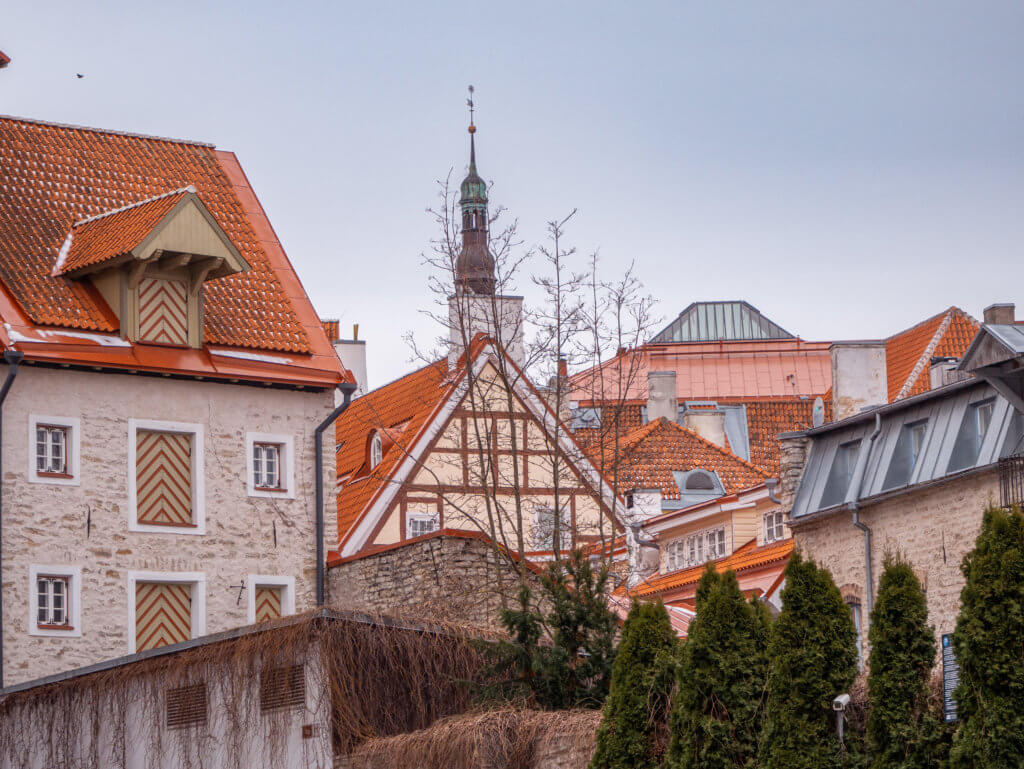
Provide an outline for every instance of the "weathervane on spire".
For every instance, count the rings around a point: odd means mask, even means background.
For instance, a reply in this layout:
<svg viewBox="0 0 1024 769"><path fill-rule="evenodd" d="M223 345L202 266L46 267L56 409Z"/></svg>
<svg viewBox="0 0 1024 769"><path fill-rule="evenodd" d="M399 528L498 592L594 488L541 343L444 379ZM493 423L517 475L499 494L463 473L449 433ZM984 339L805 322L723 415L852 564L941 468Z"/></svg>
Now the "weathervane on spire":
<svg viewBox="0 0 1024 769"><path fill-rule="evenodd" d="M469 97L467 100L467 104L469 108L470 116L470 124L468 130L470 134L475 133L474 114L474 104L473 100L474 88L473 84L468 86Z"/></svg>

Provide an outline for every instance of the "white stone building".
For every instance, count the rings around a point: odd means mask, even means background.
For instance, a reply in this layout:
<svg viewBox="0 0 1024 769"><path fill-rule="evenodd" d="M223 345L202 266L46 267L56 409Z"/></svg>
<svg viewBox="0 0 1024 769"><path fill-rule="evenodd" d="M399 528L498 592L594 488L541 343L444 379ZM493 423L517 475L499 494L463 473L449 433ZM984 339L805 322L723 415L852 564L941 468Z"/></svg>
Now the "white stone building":
<svg viewBox="0 0 1024 769"><path fill-rule="evenodd" d="M235 156L207 145L6 118L0 120L0 337L4 350L2 420L2 683L6 685L313 607L318 579L315 493L319 481L333 489L334 463L317 468L315 436L335 408L334 390L353 387L351 375L342 367ZM334 505L326 527L335 541Z"/></svg>

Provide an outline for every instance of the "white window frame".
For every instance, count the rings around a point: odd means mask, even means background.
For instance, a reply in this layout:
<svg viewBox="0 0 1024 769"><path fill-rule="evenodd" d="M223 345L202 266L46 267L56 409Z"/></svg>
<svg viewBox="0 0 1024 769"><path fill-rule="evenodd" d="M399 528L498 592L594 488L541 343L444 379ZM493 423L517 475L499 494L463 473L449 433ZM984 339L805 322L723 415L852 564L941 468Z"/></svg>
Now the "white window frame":
<svg viewBox="0 0 1024 769"><path fill-rule="evenodd" d="M670 572L679 570L687 567L686 558L686 542L684 538L679 538L666 543L665 548L665 570Z"/></svg>
<svg viewBox="0 0 1024 769"><path fill-rule="evenodd" d="M369 458L369 468L372 472L382 461L383 455L383 443L380 431L375 431L370 439Z"/></svg>
<svg viewBox="0 0 1024 769"><path fill-rule="evenodd" d="M32 636L63 638L77 638L82 636L81 611L81 567L69 565L30 564L29 569L28 634ZM66 599L68 603L68 621L70 625L69 629L39 628L37 620L37 578L49 576L67 578L68 588Z"/></svg>
<svg viewBox="0 0 1024 769"><path fill-rule="evenodd" d="M255 623L256 609L256 590L261 587L280 588L281 592L282 616L287 616L295 614L295 578L291 576L249 574L247 578L248 589L247 604L247 621L249 625Z"/></svg>
<svg viewBox="0 0 1024 769"><path fill-rule="evenodd" d="M136 643L136 597L137 583L159 583L188 584L192 586L191 638L195 639L206 634L206 576L204 572L160 572L130 571L127 575L129 649L133 653L137 652Z"/></svg>
<svg viewBox="0 0 1024 769"><path fill-rule="evenodd" d="M30 483L37 483L75 486L80 485L80 418L30 414L28 422L28 439L29 443L28 462L28 479ZM40 475L36 465L36 430L38 426L50 426L64 428L67 433L65 449L65 461L69 478Z"/></svg>
<svg viewBox="0 0 1024 769"><path fill-rule="evenodd" d="M205 482L204 425L196 423L189 423L129 418L128 423L128 527L129 531L146 533L202 535L206 534L205 505ZM137 433L141 430L185 434L192 435L192 526L172 526L138 523L136 458L137 452Z"/></svg>
<svg viewBox="0 0 1024 769"><path fill-rule="evenodd" d="M729 552L728 532L726 524L722 524L685 535L681 540L683 544L683 568L690 568L703 565L708 562L715 561L727 556ZM717 554L711 557L710 547L712 534L716 535L720 530L723 534L723 551L722 555ZM691 549L695 555L690 557ZM717 543L717 535L715 539Z"/></svg>
<svg viewBox="0 0 1024 769"><path fill-rule="evenodd" d="M771 544L786 539L785 532L785 517L782 510L773 510L763 514L763 526L764 540L765 544ZM775 526L770 529L768 519L770 517L779 516L779 526L781 529L781 534L778 536L769 536L769 534L774 532Z"/></svg>
<svg viewBox="0 0 1024 769"><path fill-rule="evenodd" d="M294 439L293 435L247 432L245 441L246 463L247 493L249 497L264 498L295 499L295 462ZM279 490L274 490L256 487L255 483L253 451L256 443L279 444L281 448L280 480L283 488Z"/></svg>
<svg viewBox="0 0 1024 769"><path fill-rule="evenodd" d="M435 524L435 528L429 533L433 533L440 530L440 515L437 511L433 512L413 511L411 510L406 512L406 538L410 539L416 536L424 536L423 534L417 535L413 535L410 530L412 521L431 521Z"/></svg>

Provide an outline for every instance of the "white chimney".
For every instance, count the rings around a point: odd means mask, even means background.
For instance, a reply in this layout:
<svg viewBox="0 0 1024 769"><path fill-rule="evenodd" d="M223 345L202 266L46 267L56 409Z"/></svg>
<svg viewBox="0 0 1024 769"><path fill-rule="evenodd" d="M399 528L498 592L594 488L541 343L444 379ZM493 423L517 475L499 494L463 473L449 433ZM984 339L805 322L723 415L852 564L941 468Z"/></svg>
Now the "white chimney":
<svg viewBox="0 0 1024 769"><path fill-rule="evenodd" d="M684 427L696 433L701 437L710 442L723 448L728 446L725 427L725 411L718 408L716 403L708 403L703 409L700 404L688 403L684 411L682 423Z"/></svg>
<svg viewBox="0 0 1024 769"><path fill-rule="evenodd" d="M334 340L333 345L335 350L344 367L352 373L356 381L357 388L352 395L353 400L365 394L368 390L367 371L366 342L358 339L358 324L354 324L352 339L348 340L342 339ZM340 403L341 394L336 394L336 400Z"/></svg>
<svg viewBox="0 0 1024 769"><path fill-rule="evenodd" d="M664 416L671 421L676 421L678 414L678 401L676 395L676 371L658 371L648 370L648 389L647 416L648 422L653 422Z"/></svg>
<svg viewBox="0 0 1024 769"><path fill-rule="evenodd" d="M836 342L830 346L833 402L833 419L839 420L852 416L869 407L881 405L888 402L886 355L886 345L884 340Z"/></svg>

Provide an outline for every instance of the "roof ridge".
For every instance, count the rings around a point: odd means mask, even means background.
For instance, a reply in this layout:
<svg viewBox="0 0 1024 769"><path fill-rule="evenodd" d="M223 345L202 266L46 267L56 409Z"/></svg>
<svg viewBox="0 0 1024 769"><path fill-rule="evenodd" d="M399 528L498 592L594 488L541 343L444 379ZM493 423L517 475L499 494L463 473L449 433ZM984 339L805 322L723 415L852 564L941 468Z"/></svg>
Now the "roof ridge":
<svg viewBox="0 0 1024 769"><path fill-rule="evenodd" d="M171 196L184 193L198 194L194 185L190 184L181 188L163 193L114 209L97 214L75 222L72 226L75 227L138 207Z"/></svg>
<svg viewBox="0 0 1024 769"><path fill-rule="evenodd" d="M217 147L214 143L198 140L184 139L110 129L24 117L4 114L0 114L0 120L7 120L43 126L67 129L127 137L211 148Z"/></svg>
<svg viewBox="0 0 1024 769"><path fill-rule="evenodd" d="M742 464L765 478L771 477L764 471L733 452L719 445L704 438L695 431L678 424L679 423L666 419L667 423L694 438L708 447L719 452L724 456L736 460Z"/></svg>
<svg viewBox="0 0 1024 769"><path fill-rule="evenodd" d="M958 307L954 305L943 310L889 336L884 338L884 342L888 342L917 329L941 317L946 316L955 311L966 314Z"/></svg>

